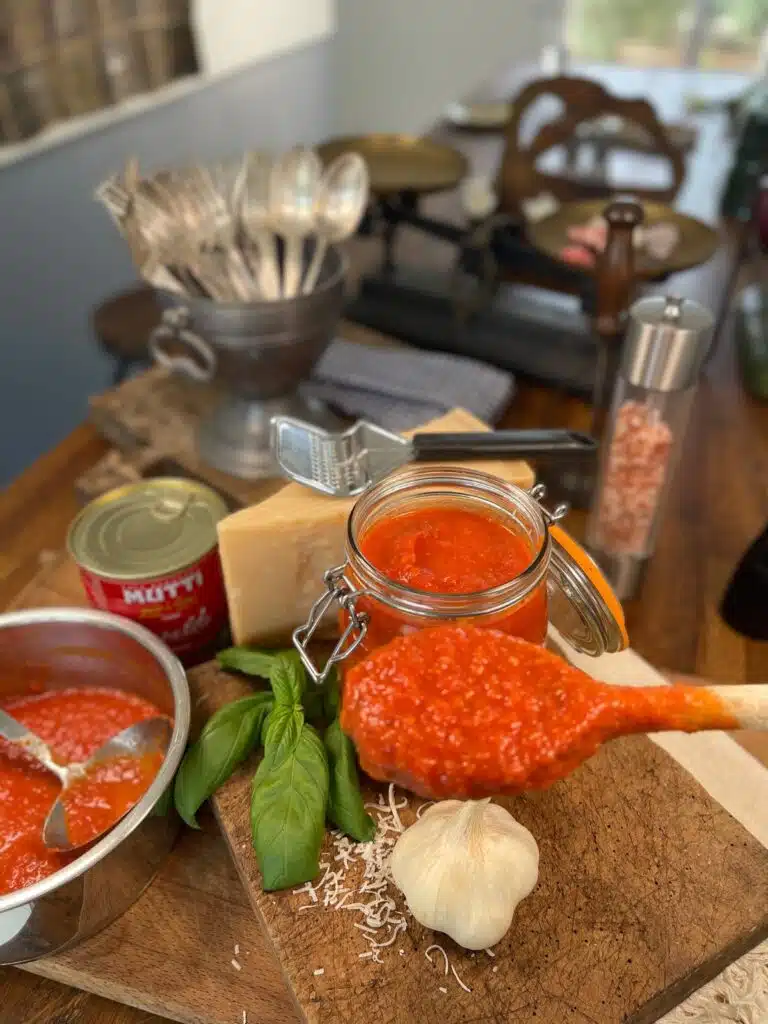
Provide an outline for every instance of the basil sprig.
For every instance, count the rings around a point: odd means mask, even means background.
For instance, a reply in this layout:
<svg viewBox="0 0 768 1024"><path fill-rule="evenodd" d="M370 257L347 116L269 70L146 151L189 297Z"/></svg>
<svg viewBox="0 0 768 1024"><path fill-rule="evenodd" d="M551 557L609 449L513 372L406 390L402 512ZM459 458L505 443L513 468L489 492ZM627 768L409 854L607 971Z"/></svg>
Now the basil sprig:
<svg viewBox="0 0 768 1024"><path fill-rule="evenodd" d="M324 742L330 770L327 816L339 829L357 841L371 841L375 834L375 821L365 810L358 782L356 754L351 740L341 729L339 718L340 708L340 694L337 676L334 671L328 679L324 696L326 713L330 723L325 731Z"/></svg>
<svg viewBox="0 0 768 1024"><path fill-rule="evenodd" d="M376 829L374 819L364 810L364 804L358 781L356 756L352 742L342 731L337 717L328 727L324 736L324 744L329 763L330 775L327 814L331 821L343 832L359 842L367 842L373 840Z"/></svg>
<svg viewBox="0 0 768 1024"><path fill-rule="evenodd" d="M263 725L274 703L272 693L263 691L225 705L208 720L198 739L187 751L177 772L174 787L174 801L178 813L189 826L197 829L196 813L200 807L232 774L259 742Z"/></svg>
<svg viewBox="0 0 768 1024"><path fill-rule="evenodd" d="M317 874L326 816L340 829L357 841L370 841L375 833L375 821L365 812L358 779L354 747L339 725L340 693L334 673L324 688L311 686L296 651L269 652L235 647L219 653L221 667L269 679L271 689L225 705L210 718L196 743L189 748L178 772L173 793L177 810L187 823L197 828L195 816L201 804L219 788L251 752L263 744L265 754L253 778L251 801L251 832L265 891L290 887L312 879ZM325 730L323 738L310 722Z"/></svg>

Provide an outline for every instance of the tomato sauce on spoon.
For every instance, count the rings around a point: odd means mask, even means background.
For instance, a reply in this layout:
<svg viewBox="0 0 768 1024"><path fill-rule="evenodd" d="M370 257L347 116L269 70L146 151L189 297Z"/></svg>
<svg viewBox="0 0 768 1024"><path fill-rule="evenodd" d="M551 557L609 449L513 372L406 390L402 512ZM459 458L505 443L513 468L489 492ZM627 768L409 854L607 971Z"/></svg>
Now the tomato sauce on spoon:
<svg viewBox="0 0 768 1024"><path fill-rule="evenodd" d="M668 729L734 728L737 722L716 697L701 688L684 686L632 687L601 684L543 647L498 631L454 624L436 627L391 640L345 674L341 724L356 745L362 768L376 780L395 782L429 799L472 798L545 787L567 775L608 739L628 733Z"/></svg>

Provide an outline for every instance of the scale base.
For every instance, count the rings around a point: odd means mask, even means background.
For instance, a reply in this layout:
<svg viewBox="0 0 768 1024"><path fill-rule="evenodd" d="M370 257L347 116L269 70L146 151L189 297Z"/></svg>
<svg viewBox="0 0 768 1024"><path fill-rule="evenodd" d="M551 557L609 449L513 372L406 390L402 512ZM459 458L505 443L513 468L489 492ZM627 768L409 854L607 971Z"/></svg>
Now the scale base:
<svg viewBox="0 0 768 1024"><path fill-rule="evenodd" d="M581 311L578 300L541 289L519 285L501 285L497 295L486 306L464 320L457 317L456 302L457 280L452 274L428 273L408 268L372 275L363 279L358 296L345 312L347 318L421 348L471 357L494 365L535 383L557 388L585 399L591 398L597 363L597 349L588 320ZM470 289L478 285L473 279L463 278Z"/></svg>

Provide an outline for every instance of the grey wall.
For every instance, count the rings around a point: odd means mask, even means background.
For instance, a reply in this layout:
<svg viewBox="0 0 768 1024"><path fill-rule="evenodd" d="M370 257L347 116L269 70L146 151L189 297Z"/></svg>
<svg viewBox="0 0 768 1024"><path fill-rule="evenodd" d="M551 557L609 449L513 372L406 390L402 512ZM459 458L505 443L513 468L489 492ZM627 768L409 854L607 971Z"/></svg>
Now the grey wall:
<svg viewBox="0 0 768 1024"><path fill-rule="evenodd" d="M194 158L207 159L233 154L250 147L286 147L298 141L316 142L329 134L330 47L324 42L263 63L162 106L0 169L0 478L2 486L86 417L88 395L109 385L110 365L97 351L89 326L90 311L104 298L136 280L126 250L104 212L91 198L97 184L135 154L143 167L150 168Z"/></svg>
<svg viewBox="0 0 768 1024"><path fill-rule="evenodd" d="M421 132L432 125L451 101L461 99L496 73L518 63L525 66L536 62L543 47L558 42L562 34L564 0L370 0L337 0L337 30L334 42L337 56L334 97L336 123L341 132Z"/></svg>

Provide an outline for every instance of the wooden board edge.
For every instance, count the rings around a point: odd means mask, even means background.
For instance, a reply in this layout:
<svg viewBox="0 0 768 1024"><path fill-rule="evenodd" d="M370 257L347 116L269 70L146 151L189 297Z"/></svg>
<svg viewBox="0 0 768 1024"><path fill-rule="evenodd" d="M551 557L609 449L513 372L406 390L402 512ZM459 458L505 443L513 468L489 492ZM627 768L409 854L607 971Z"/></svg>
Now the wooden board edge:
<svg viewBox="0 0 768 1024"><path fill-rule="evenodd" d="M118 1004L128 1006L143 1013L147 1013L182 1024L209 1024L201 1015L186 1012L181 1004L174 1002L172 992L165 1002L151 998L137 1000L131 989L116 980L110 980L110 992L106 990L105 985L97 979L83 974L79 971L53 959L46 958L28 964L16 965L16 969L22 970L29 974L46 979Z"/></svg>
<svg viewBox="0 0 768 1024"><path fill-rule="evenodd" d="M742 940L732 943L718 954L689 974L672 985L660 995L650 1000L622 1024L655 1024L665 1015L678 1007L691 996L718 977L726 968L754 949L768 937L768 924L745 936Z"/></svg>

